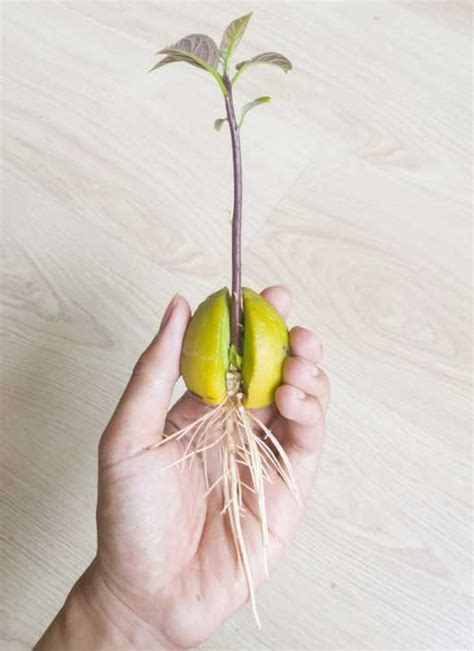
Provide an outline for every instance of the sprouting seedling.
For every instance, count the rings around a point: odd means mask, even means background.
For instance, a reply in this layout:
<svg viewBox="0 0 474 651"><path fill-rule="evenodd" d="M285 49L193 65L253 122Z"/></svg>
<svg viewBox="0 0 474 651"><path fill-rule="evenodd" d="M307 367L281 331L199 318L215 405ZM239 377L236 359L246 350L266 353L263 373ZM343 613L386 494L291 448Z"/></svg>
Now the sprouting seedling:
<svg viewBox="0 0 474 651"><path fill-rule="evenodd" d="M226 117L217 119L213 125L218 131L227 120L230 131L233 155L234 195L232 223L232 281L231 304L231 342L239 354L241 346L241 335L239 325L242 319L241 276L242 198L242 169L240 136L239 132L246 114L255 107L271 100L269 96L262 96L244 105L237 121L234 104L233 89L237 81L244 72L254 66L263 64L275 66L286 72L292 69L292 63L284 56L276 52L265 52L236 64L234 75L230 71L233 56L246 30L252 15L251 12L230 22L224 33L219 48L211 37L201 34L191 34L181 39L173 45L162 49L157 53L165 56L153 66L152 71L174 62L184 62L199 68L212 75L216 81L224 97L226 113Z"/></svg>
<svg viewBox="0 0 474 651"><path fill-rule="evenodd" d="M199 305L190 322L184 339L181 360L181 371L187 388L204 402L215 407L185 428L167 436L151 447L156 448L170 441L181 442L184 446L182 457L173 465L178 465L197 456L201 457L207 489L206 496L212 491L221 490L223 503L222 515L229 518L236 557L246 576L254 616L259 626L253 579L241 524L245 508L245 495L250 492L255 501L260 524L264 571L268 573L267 546L269 541L265 499L265 484L278 478L299 501L297 486L289 459L275 435L251 410L268 406L273 402L274 392L281 383L283 364L289 349L287 325L277 310L260 295L248 288L242 288L241 275L242 191L242 170L240 132L246 116L254 107L270 102L270 96L261 96L243 106L237 119L234 103L234 87L241 75L256 64L273 65L287 72L293 67L285 56L275 52L266 52L236 64L231 73L233 57L251 18L251 12L235 20L226 28L219 49L211 36L192 34L157 52L163 57L151 70L176 62L184 62L206 71L215 79L224 98L226 117L215 119L214 126L218 132L227 121L231 137L233 168L232 259L232 294L225 288L211 295ZM208 471L208 453L219 458L217 477L210 481Z"/></svg>

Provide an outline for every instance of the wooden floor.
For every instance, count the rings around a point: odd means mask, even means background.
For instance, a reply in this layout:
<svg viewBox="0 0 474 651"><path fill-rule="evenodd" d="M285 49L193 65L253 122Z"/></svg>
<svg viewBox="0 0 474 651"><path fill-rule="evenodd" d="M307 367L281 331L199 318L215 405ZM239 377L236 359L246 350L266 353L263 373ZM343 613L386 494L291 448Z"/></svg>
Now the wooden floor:
<svg viewBox="0 0 474 651"><path fill-rule="evenodd" d="M213 120L222 115L222 98L210 77L188 66L171 66L148 76L157 49L190 32L208 32L218 40L225 24L253 7L256 13L241 48L242 58L269 49L282 50L295 64L289 75L262 65L242 77L237 93L238 104L265 93L275 101L249 114L243 132L245 185L244 282L257 289L272 283L288 283L297 301L291 321L314 328L324 342L333 391L328 438L317 483L303 526L279 570L258 593L264 629L258 632L246 607L203 648L259 650L458 650L471 648L470 609L470 293L470 2L440 2L136 2L122 2L8 2L4 4L4 273L3 410L5 419L3 467L3 609L0 647L8 651L28 649L58 608L71 585L93 555L97 441L138 354L148 342L170 297L179 290L195 305L212 290L228 283L231 174L228 134L213 131Z"/></svg>

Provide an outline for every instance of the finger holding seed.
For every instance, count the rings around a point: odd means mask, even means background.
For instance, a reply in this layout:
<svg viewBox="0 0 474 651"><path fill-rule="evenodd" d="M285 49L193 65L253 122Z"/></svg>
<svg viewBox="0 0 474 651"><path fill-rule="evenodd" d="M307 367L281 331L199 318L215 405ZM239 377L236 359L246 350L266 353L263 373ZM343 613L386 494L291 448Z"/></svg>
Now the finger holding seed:
<svg viewBox="0 0 474 651"><path fill-rule="evenodd" d="M306 359L315 364L320 364L323 354L322 346L320 342L313 332L300 326L294 326L289 333L289 341L292 354Z"/></svg>
<svg viewBox="0 0 474 651"><path fill-rule="evenodd" d="M329 382L326 373L315 364L304 357L290 356L285 362L283 370L283 379L284 383L291 385L300 389L307 394L318 398L325 412L329 399Z"/></svg>
<svg viewBox="0 0 474 651"><path fill-rule="evenodd" d="M261 293L261 296L274 306L284 319L287 319L291 310L292 302L292 296L290 290L285 286L279 285L275 285L264 289Z"/></svg>
<svg viewBox="0 0 474 651"><path fill-rule="evenodd" d="M323 420L324 414L320 402L313 396L306 393L299 388L288 384L283 384L277 390L275 394L275 401L279 412L289 422L287 428L287 441L299 448L307 448L311 450L315 447L313 443L315 438L313 434L313 430L316 424Z"/></svg>
<svg viewBox="0 0 474 651"><path fill-rule="evenodd" d="M279 415L272 427L292 468L295 480L303 506L310 493L323 445L325 433L325 421L323 408L318 398L305 392L299 387L284 383L275 391L275 402ZM302 513L302 508L297 508L292 496L281 481L275 481L266 491L268 506L268 521L274 535L285 546L290 542ZM280 517L285 512L285 518Z"/></svg>
<svg viewBox="0 0 474 651"><path fill-rule="evenodd" d="M304 392L310 395L317 395L317 379L319 372L318 366L305 358L296 356L290 356L285 361L283 369L283 382L290 385L300 388Z"/></svg>

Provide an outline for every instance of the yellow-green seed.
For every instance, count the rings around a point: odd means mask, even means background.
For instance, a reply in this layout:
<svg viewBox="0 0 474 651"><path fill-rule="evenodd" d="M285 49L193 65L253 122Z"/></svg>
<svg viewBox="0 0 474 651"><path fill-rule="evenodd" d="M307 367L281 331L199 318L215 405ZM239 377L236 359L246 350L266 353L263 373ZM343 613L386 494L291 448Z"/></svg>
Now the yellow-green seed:
<svg viewBox="0 0 474 651"><path fill-rule="evenodd" d="M184 340L181 361L181 369L186 387L208 404L218 404L226 397L226 378L229 367L230 335L230 299L228 290L225 288L209 296L197 309L188 327ZM245 406L249 408L258 408L267 406L272 403L275 391L281 382L283 363L288 353L288 332L285 321L274 307L259 294L248 288L243 288L243 338L241 372Z"/></svg>

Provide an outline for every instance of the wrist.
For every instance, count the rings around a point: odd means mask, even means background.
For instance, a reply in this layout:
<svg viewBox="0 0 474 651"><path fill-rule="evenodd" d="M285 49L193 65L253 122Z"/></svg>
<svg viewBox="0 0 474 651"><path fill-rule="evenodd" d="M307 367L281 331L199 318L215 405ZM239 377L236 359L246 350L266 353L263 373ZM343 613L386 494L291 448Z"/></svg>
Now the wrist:
<svg viewBox="0 0 474 651"><path fill-rule="evenodd" d="M62 651L98 651L126 649L131 650L167 650L177 648L162 636L156 628L150 626L119 599L109 588L99 572L94 561L76 583L68 596L62 609L35 647L35 651L51 651L56 649Z"/></svg>

